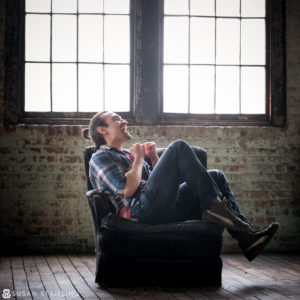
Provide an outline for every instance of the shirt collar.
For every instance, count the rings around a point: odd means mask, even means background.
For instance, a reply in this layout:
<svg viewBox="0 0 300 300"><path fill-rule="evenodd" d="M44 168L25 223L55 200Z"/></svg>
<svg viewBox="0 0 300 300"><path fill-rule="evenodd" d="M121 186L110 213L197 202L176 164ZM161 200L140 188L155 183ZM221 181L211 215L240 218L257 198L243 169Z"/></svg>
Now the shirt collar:
<svg viewBox="0 0 300 300"><path fill-rule="evenodd" d="M100 150L111 150L116 151L120 153L120 152L124 154L125 153L123 152L128 153L128 150L124 149L122 150L124 151L121 151L115 147L114 147L104 144L105 145L101 145L99 149Z"/></svg>
<svg viewBox="0 0 300 300"><path fill-rule="evenodd" d="M106 145L101 145L99 149L104 150L108 150L114 148L110 146L109 146L105 144Z"/></svg>

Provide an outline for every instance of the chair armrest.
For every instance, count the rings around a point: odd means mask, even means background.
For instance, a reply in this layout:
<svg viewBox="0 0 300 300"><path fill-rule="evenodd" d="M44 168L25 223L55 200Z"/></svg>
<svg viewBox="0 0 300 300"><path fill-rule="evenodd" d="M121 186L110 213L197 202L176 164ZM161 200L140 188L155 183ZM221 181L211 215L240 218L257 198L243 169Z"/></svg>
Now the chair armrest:
<svg viewBox="0 0 300 300"><path fill-rule="evenodd" d="M108 193L101 189L96 189L98 190L91 190L86 193L92 216L94 228L94 232L99 233L100 231L101 223L103 218L110 213L115 213L115 209L109 198Z"/></svg>

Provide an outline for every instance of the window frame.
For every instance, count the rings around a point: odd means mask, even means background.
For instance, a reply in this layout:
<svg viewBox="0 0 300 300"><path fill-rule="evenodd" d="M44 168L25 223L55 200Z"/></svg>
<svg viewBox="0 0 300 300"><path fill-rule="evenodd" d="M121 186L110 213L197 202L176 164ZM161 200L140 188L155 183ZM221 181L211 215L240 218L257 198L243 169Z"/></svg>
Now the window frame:
<svg viewBox="0 0 300 300"><path fill-rule="evenodd" d="M251 125L255 125L262 126L266 125L279 126L284 126L286 121L286 73L285 66L286 62L285 45L285 0L266 0L266 100L265 104L266 114L207 114L165 113L161 111L162 117L161 119L164 124L188 124L213 125L236 125L240 126ZM163 88L160 91L160 98L163 99ZM163 71L163 62L161 65L161 75ZM161 58L164 56L161 48Z"/></svg>
<svg viewBox="0 0 300 300"><path fill-rule="evenodd" d="M130 57L131 61L130 68L130 112L117 112L129 121L130 125L230 125L284 126L286 122L286 64L285 41L285 0L267 0L266 19L266 42L267 46L266 69L266 79L268 80L266 92L266 114L262 115L248 114L194 114L162 113L163 103L163 74L163 1L151 0L130 0L130 20L132 31L130 39L131 49ZM24 83L25 5L25 0L6 0L5 61L5 78L4 121L6 125L23 123L32 124L49 124L82 125L88 124L94 112L24 112Z"/></svg>

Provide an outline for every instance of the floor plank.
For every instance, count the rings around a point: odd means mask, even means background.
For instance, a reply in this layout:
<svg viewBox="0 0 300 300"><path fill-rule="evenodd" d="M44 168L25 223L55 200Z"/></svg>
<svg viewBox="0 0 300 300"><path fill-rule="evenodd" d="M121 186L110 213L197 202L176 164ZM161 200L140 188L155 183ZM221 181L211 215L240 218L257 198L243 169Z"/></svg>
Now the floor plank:
<svg viewBox="0 0 300 300"><path fill-rule="evenodd" d="M97 290L95 286L90 286L77 270L68 256L63 256L61 255L57 257L64 270L67 274L76 289L80 294L83 299L102 299L97 294Z"/></svg>
<svg viewBox="0 0 300 300"><path fill-rule="evenodd" d="M28 283L32 296L34 300L47 299L49 299L49 297L46 289L43 283L37 268L34 258L31 256L25 256L24 258L23 256L24 268L27 277Z"/></svg>
<svg viewBox="0 0 300 300"><path fill-rule="evenodd" d="M31 295L30 289L28 283L27 277L24 268L23 262L23 258L21 257L12 257L11 260L11 265L13 277L14 286L16 297L16 299L22 299L26 300L29 299L33 299Z"/></svg>
<svg viewBox="0 0 300 300"><path fill-rule="evenodd" d="M79 292L77 291L69 277L64 271L63 267L62 266L56 256L48 256L47 255L46 260L62 292L62 293L66 299L81 299Z"/></svg>
<svg viewBox="0 0 300 300"><path fill-rule="evenodd" d="M223 265L222 286L217 288L181 288L177 287L167 288L156 287L152 288L119 288L103 289L94 282L95 260L95 255L43 255L28 256L0 257L0 286L1 297L4 289L9 289L12 297L9 299L58 300L93 299L110 300L114 299L123 300L194 300L205 299L260 300L279 300L300 299L300 255L280 255L270 254L262 255L250 263L240 254L222 255Z"/></svg>
<svg viewBox="0 0 300 300"><path fill-rule="evenodd" d="M66 299L64 296L63 292L59 286L59 285L47 262L45 257L43 256L34 256L34 258L37 268L39 274L44 285L48 295L51 300L59 300Z"/></svg>
<svg viewBox="0 0 300 300"><path fill-rule="evenodd" d="M11 291L15 291L15 289L13 281L13 276L12 272L11 261L10 257L0 257L0 286L1 296L2 294L5 289L7 293L8 291L10 295L12 295ZM13 296L9 299L15 299L17 298Z"/></svg>

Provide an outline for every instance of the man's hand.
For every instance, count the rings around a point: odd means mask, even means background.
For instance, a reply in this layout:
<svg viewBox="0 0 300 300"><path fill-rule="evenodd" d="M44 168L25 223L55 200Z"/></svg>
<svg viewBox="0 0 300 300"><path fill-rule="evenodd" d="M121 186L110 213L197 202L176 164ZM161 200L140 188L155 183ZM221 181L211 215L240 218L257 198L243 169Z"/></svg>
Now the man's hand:
<svg viewBox="0 0 300 300"><path fill-rule="evenodd" d="M144 161L144 154L145 156L144 150L142 145L138 143L132 145L130 149L130 153L134 156L134 161L133 161L131 169L126 173L125 172L126 179L126 183L124 189L124 196L125 198L130 197L134 194L138 187L140 183L142 174L142 169Z"/></svg>
<svg viewBox="0 0 300 300"><path fill-rule="evenodd" d="M142 145L144 149L145 155L149 157L151 161L152 165L153 168L159 159L156 148L156 146L155 142L147 142Z"/></svg>
<svg viewBox="0 0 300 300"><path fill-rule="evenodd" d="M134 144L133 144L130 149L130 153L134 156L135 160L139 161L144 160L145 151L144 150L143 145L142 145L138 143Z"/></svg>

